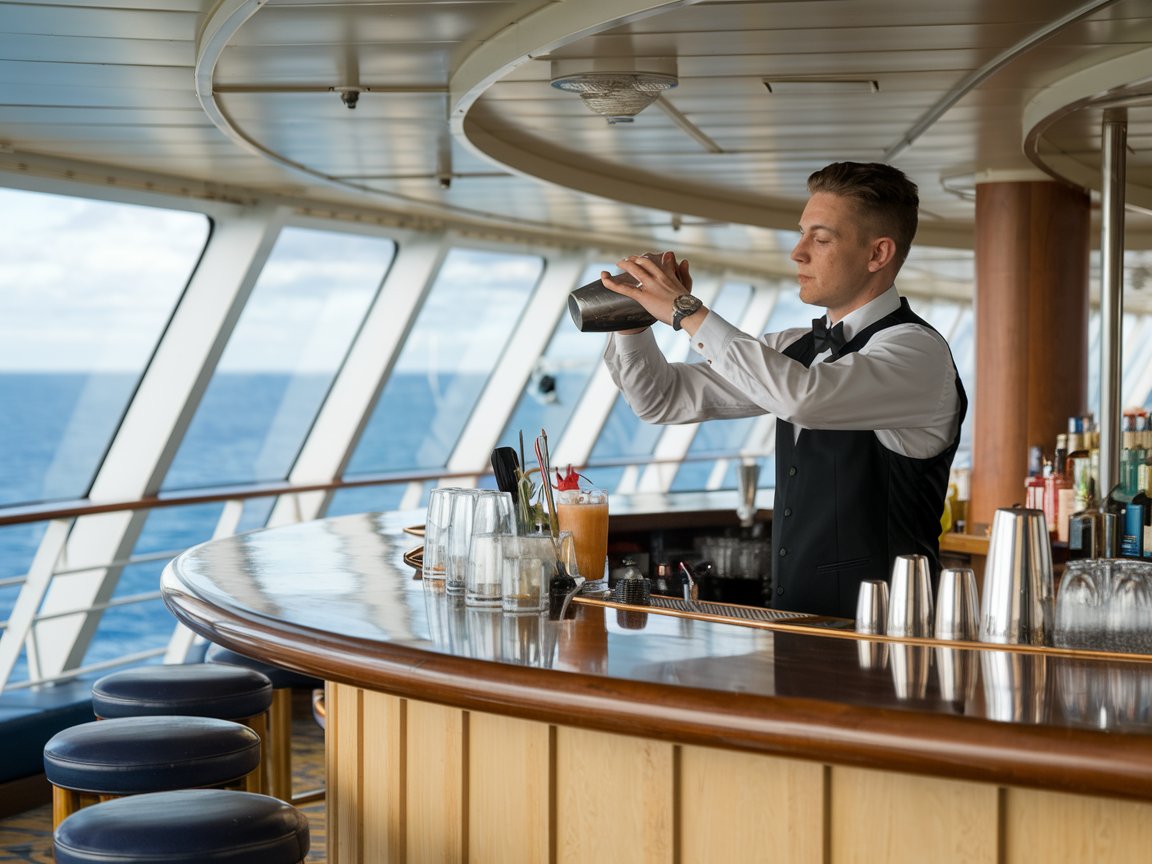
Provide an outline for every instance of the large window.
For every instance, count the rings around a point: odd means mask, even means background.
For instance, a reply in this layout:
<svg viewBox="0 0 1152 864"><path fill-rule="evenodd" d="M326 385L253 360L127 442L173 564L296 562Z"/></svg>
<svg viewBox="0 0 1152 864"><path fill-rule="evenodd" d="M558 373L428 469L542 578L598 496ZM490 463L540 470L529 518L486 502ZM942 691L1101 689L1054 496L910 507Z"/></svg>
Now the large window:
<svg viewBox="0 0 1152 864"><path fill-rule="evenodd" d="M282 231L259 277L164 482L164 490L285 480L393 258L396 244L385 238L290 227ZM133 555L157 557L124 568L113 595L118 598L155 591L166 558L211 537L224 505L212 504L153 510L149 514ZM169 638L171 621L160 599L110 609L103 615L84 662L97 662L127 651L144 651L163 647ZM238 531L263 526L274 498L247 501Z"/></svg>
<svg viewBox="0 0 1152 864"><path fill-rule="evenodd" d="M635 459L634 464L641 464L649 459L662 433L664 427L643 422L637 417L622 395L617 395L610 413L591 453L589 462L596 466L594 480L597 486L610 490L618 489L627 469L626 460ZM678 343L683 346L684 334L665 326L654 328L655 339L661 351L669 356ZM622 463L612 468L603 462L615 462Z"/></svg>
<svg viewBox="0 0 1152 864"><path fill-rule="evenodd" d="M687 452L688 457L699 457L711 453L734 452L750 446L758 448L759 442L749 442L748 438L758 421L756 417L714 420L699 424ZM677 472L671 486L672 491L699 490L721 488L734 488L737 482L735 468L738 463L730 460L701 460L697 458L684 462ZM725 320L738 324L753 296L752 285L738 283L725 284L712 308ZM723 467L730 463L730 468L717 478L717 466ZM691 362L702 362L703 358L693 353Z"/></svg>
<svg viewBox="0 0 1152 864"><path fill-rule="evenodd" d="M84 496L138 382L206 241L209 226L205 216L0 188L0 405L0 505Z"/></svg>
<svg viewBox="0 0 1152 864"><path fill-rule="evenodd" d="M262 272L165 481L166 489L285 480L394 256L395 244L388 239L299 228L283 230Z"/></svg>
<svg viewBox="0 0 1152 864"><path fill-rule="evenodd" d="M138 206L0 188L0 506L85 497L159 339L194 268L208 236L209 224L205 216ZM45 528L42 523L0 528L0 581L11 580L0 586L0 620L8 619ZM13 673L16 681L27 675L23 659Z"/></svg>
<svg viewBox="0 0 1152 864"><path fill-rule="evenodd" d="M604 338L596 334L580 332L573 324L568 314L564 314L559 321L543 354L535 361L532 374L519 401L498 440L504 446L518 446L519 433L523 430L527 451L540 429L546 429L556 440L567 426L589 380L599 365L604 346ZM597 263L587 267L579 282L582 286L597 278L601 271L612 268L611 264Z"/></svg>
<svg viewBox="0 0 1152 864"><path fill-rule="evenodd" d="M0 188L0 506L85 497L144 370L206 243L209 225L205 216L131 205ZM43 525L0 528L0 578L26 574L42 532ZM0 619L6 618L17 587L0 588Z"/></svg>
<svg viewBox="0 0 1152 864"><path fill-rule="evenodd" d="M473 410L483 410L478 398L507 344L542 272L543 260L538 257L460 248L450 250L424 302L349 465L347 476L420 469L433 470L444 468ZM398 488L343 492L336 495L328 512L335 513L395 507L401 494Z"/></svg>

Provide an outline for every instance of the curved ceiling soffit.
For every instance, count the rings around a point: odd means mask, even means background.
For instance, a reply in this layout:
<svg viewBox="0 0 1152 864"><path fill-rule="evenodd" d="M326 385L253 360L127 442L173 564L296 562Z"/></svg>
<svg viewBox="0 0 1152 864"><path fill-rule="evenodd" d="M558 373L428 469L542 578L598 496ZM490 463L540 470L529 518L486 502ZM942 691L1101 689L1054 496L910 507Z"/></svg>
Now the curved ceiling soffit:
<svg viewBox="0 0 1152 864"><path fill-rule="evenodd" d="M616 27L642 16L616 14L613 20L580 32L565 15L540 15L538 20L554 26L541 28L516 26L493 38L461 63L451 81L451 128L457 140L483 157L507 169L611 200L709 219L766 228L793 230L796 216L796 202L753 196L716 197L706 189L684 190L655 184L656 178L640 179L550 160L533 151L500 138L469 115L485 90L521 64L600 30ZM1048 22L964 78L924 114L885 154L885 161L891 161L944 115L949 108L991 75L1071 25L1117 2L1113 0L1088 0L1056 21ZM922 225L922 239L945 246L970 244L970 230ZM650 7L647 14L655 14L699 0L678 3L632 5ZM618 4L598 2L593 5L621 11ZM535 48L523 47L535 41Z"/></svg>
<svg viewBox="0 0 1152 864"><path fill-rule="evenodd" d="M542 9L486 41L460 63L451 77L450 123L455 139L474 153L510 171L601 198L672 213L688 214L701 218L772 229L794 228L797 210L795 200L774 201L760 196L715 196L704 188L685 189L660 184L657 177L603 172L591 167L548 159L536 151L505 140L476 120L474 109L486 90L523 64L592 35L646 17L693 4L701 0L680 0L663 3L600 0L584 3L566 2Z"/></svg>
<svg viewBox="0 0 1152 864"><path fill-rule="evenodd" d="M225 49L241 27L267 4L267 0L222 0L207 17L196 44L194 75L197 99L206 115L215 127L238 146L289 171L330 186L341 188L400 205L408 215L439 219L471 212L456 208L451 208L331 176L308 165L293 160L265 146L249 135L233 119L218 99L214 84L216 70ZM491 214L478 212L470 214L482 220L491 219Z"/></svg>
<svg viewBox="0 0 1152 864"><path fill-rule="evenodd" d="M1103 110L1112 107L1137 106L1152 108L1152 48L1146 48L1071 74L1055 82L1036 95L1027 105L1024 112L1024 151L1031 161L1050 175L1088 190L1100 191L1102 184L1101 167L1054 148L1043 149L1045 134L1063 121L1082 111ZM1125 191L1126 206L1152 214L1152 187L1134 184L1130 178Z"/></svg>
<svg viewBox="0 0 1152 864"><path fill-rule="evenodd" d="M533 10L464 58L450 81L450 117L463 116L476 97L495 81L544 50L672 8L689 5L702 0L667 0L655 3L650 0L569 0ZM504 224L519 221L505 215L435 203L332 176L276 152L245 132L218 100L214 85L215 71L228 44L244 25L267 4L267 0L221 0L205 19L196 43L194 75L197 100L212 124L238 146L255 155L315 181L400 205L410 215L441 219L472 217L482 222L497 221ZM540 229L537 223L524 219L524 228ZM522 47L529 42L535 47L530 51Z"/></svg>

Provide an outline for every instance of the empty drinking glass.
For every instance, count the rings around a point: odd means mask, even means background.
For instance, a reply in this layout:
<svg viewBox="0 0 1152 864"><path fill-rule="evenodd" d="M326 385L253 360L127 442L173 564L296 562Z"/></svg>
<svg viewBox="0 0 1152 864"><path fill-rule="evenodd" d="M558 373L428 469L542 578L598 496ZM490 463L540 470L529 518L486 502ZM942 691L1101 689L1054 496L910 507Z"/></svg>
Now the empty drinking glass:
<svg viewBox="0 0 1152 864"><path fill-rule="evenodd" d="M464 593L476 500L480 494L479 490L463 489L456 492L451 499L447 546L448 552L445 570L446 588L451 593Z"/></svg>
<svg viewBox="0 0 1152 864"><path fill-rule="evenodd" d="M1104 601L1107 585L1107 569L1098 559L1081 559L1068 562L1057 597L1054 642L1058 647L1075 648L1099 647L1105 628Z"/></svg>
<svg viewBox="0 0 1152 864"><path fill-rule="evenodd" d="M502 594L502 572L504 560L503 546L507 540L514 540L511 535L484 532L480 533L474 531L471 538L469 558L466 572L465 603L469 606L500 606Z"/></svg>
<svg viewBox="0 0 1152 864"><path fill-rule="evenodd" d="M507 612L527 612L538 613L548 608L550 582L556 571L557 555L568 571L575 570L572 537L568 532L562 532L556 540L548 532L510 538L504 545L504 556L502 577L502 608Z"/></svg>
<svg viewBox="0 0 1152 864"><path fill-rule="evenodd" d="M502 565L501 538L515 533L515 517L510 493L493 490L477 490L473 498L471 526L463 575L466 604L499 606L501 597L501 569ZM453 580L449 579L449 591L454 589Z"/></svg>
<svg viewBox="0 0 1152 864"><path fill-rule="evenodd" d="M422 575L424 579L435 580L444 580L448 555L448 527L450 523L450 514L452 495L460 490L454 487L442 487L431 490L426 516L424 552L422 566Z"/></svg>
<svg viewBox="0 0 1152 864"><path fill-rule="evenodd" d="M1115 562L1111 580L1111 593L1106 607L1105 628L1107 634L1106 647L1110 650L1127 653L1143 653L1147 651L1152 630L1152 593L1142 573L1124 566L1124 562Z"/></svg>

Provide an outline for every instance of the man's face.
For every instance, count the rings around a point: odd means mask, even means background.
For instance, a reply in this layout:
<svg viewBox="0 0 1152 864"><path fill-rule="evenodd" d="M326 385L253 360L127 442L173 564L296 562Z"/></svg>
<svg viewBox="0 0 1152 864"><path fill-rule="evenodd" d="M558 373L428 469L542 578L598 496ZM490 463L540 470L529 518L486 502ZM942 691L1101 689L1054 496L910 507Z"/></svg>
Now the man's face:
<svg viewBox="0 0 1152 864"><path fill-rule="evenodd" d="M804 303L837 311L836 320L859 305L858 301L869 288L868 281L873 273L868 269L873 247L856 212L856 205L850 199L824 192L817 192L811 196L800 218L801 238L792 251L791 258L796 264L800 290L800 298Z"/></svg>

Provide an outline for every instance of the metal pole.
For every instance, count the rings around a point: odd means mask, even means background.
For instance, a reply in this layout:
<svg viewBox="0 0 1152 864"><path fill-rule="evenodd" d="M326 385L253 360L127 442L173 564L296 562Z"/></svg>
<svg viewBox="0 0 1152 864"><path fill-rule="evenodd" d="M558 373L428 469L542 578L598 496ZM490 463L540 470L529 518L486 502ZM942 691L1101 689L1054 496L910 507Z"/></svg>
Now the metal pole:
<svg viewBox="0 0 1152 864"><path fill-rule="evenodd" d="M1099 494L1102 502L1119 481L1122 355L1123 295L1123 267L1125 212L1127 109L1107 109L1104 115L1102 135L1101 240L1101 305L1099 447Z"/></svg>

